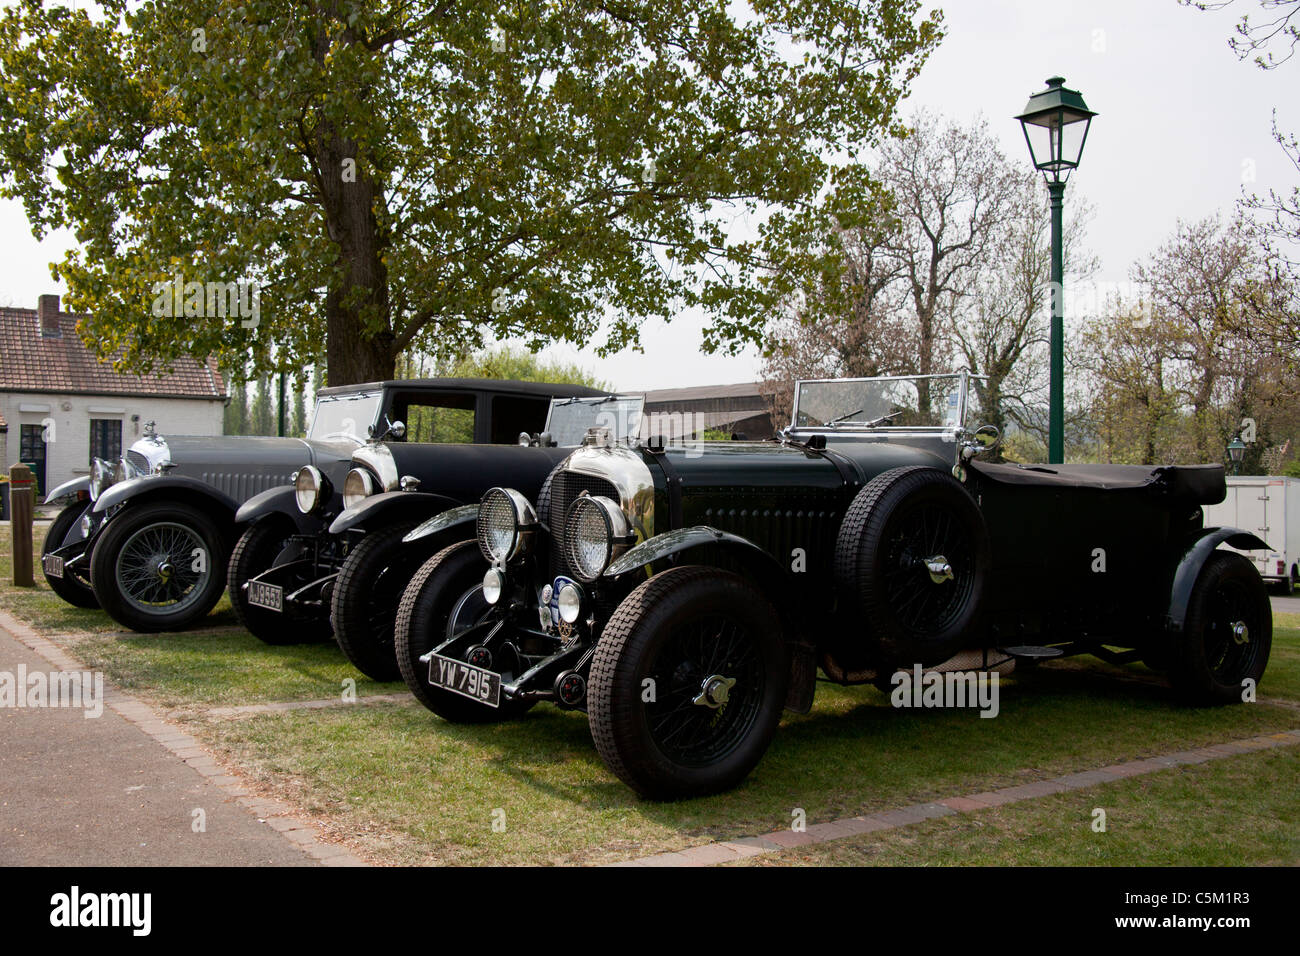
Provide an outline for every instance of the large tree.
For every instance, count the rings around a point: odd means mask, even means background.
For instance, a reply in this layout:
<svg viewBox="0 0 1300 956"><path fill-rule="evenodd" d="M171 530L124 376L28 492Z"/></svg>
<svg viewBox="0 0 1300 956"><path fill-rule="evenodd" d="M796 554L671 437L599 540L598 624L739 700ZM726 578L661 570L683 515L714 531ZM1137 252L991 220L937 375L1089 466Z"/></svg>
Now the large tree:
<svg viewBox="0 0 1300 956"><path fill-rule="evenodd" d="M89 342L138 369L187 353L220 355L255 372L298 368L324 352L332 385L389 377L404 349L446 353L493 336L598 343L606 352L636 343L640 321L697 306L712 317L705 346L734 348L758 339L772 303L788 292L789 260L804 258L799 238L820 216L866 205L874 193L851 159L895 131L895 105L941 34L938 12L921 19L918 0L753 0L749 5L675 0L535 0L525 3L310 0L104 0L102 17L26 0L0 19L0 193L21 198L35 234L71 226L80 242L57 267ZM183 283L255 283L261 294L257 320L212 317L211 292L196 298ZM177 275L187 314L177 317L151 315ZM753 231L730 228L746 212L762 221Z"/></svg>
<svg viewBox="0 0 1300 956"><path fill-rule="evenodd" d="M816 274L773 325L771 353L764 374L778 418L788 414L793 379L804 377L943 373L962 365L988 379L978 386L991 423L1004 428L1003 399L1015 396L1022 427L1036 426L1030 405L1037 378L1031 362L1046 333L1045 311L1051 267L1045 192L1036 172L1005 157L982 119L962 124L922 110L911 118L907 137L887 142L869 162L870 176L888 190L883 214L873 221L832 229L821 241L839 254L839 270ZM1078 249L1088 209L1076 203L1067 233L1067 264L1074 279L1091 268L1091 261Z"/></svg>
<svg viewBox="0 0 1300 956"><path fill-rule="evenodd" d="M1266 344L1270 343L1282 349L1294 362L1300 351L1300 221L1300 185L1293 183L1289 190L1284 187L1272 187L1262 194L1245 190L1239 204L1250 225L1256 241L1262 245L1267 256L1267 273L1252 289L1239 330ZM1293 58L1300 43L1300 0L1248 0L1228 44L1241 60L1250 59L1264 71L1274 71ZM1300 139L1279 128L1275 109L1271 136L1296 172L1300 175ZM1185 4L1201 10L1241 9L1234 0L1181 0Z"/></svg>

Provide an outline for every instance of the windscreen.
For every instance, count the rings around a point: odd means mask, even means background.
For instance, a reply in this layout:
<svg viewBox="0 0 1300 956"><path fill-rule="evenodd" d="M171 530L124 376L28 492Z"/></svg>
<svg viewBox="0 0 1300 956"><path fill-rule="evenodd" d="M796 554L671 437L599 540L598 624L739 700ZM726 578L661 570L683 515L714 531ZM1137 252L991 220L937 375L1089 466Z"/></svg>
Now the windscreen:
<svg viewBox="0 0 1300 956"><path fill-rule="evenodd" d="M605 398L589 398L557 399L552 402L546 429L555 443L561 447L575 447L581 444L583 437L591 426L609 428L614 442L622 442L635 438L639 431L644 403L644 396L614 396Z"/></svg>
<svg viewBox="0 0 1300 956"><path fill-rule="evenodd" d="M793 426L797 428L840 427L906 428L928 427L947 428L962 426L965 415L961 400L961 375L927 377L801 382L797 393Z"/></svg>
<svg viewBox="0 0 1300 956"><path fill-rule="evenodd" d="M308 435L309 439L323 441L335 441L351 439L364 443L367 439L367 428L375 422L381 401L381 392L377 390L372 392L360 392L337 395L319 396Z"/></svg>

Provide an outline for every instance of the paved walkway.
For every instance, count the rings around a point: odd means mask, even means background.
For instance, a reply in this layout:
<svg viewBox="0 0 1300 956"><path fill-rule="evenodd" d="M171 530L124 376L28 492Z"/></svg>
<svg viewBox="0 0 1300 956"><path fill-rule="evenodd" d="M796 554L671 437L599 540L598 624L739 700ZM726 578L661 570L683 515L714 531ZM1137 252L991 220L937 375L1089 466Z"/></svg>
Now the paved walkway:
<svg viewBox="0 0 1300 956"><path fill-rule="evenodd" d="M341 847L321 841L313 827L293 817L291 808L281 802L252 796L239 778L232 776L191 736L159 718L151 708L106 684L101 717L87 719L80 708L0 706L0 865L365 865ZM13 682L23 668L28 675L83 671L81 663L4 612L0 612L0 680Z"/></svg>

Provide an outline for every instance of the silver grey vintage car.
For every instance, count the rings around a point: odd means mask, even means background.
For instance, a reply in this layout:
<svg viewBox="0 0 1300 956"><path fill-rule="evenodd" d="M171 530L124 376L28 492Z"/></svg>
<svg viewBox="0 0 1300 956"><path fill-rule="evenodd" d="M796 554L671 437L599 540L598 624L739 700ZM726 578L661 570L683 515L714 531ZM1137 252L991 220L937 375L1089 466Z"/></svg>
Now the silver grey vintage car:
<svg viewBox="0 0 1300 956"><path fill-rule="evenodd" d="M311 466L341 487L354 451L370 438L392 441L448 440L485 443L543 428L551 396L591 391L580 386L550 385L524 401L507 384L489 379L394 380L321 389L306 439L244 436L203 437L167 436L153 427L116 462L93 460L91 473L53 489L46 502L68 502L48 531L41 567L52 589L70 603L87 607L100 606L120 624L137 631L159 631L185 627L207 615L225 590L228 560L238 536L235 515L242 504L260 493L287 484L303 466ZM320 517L300 516L300 533L326 530Z"/></svg>

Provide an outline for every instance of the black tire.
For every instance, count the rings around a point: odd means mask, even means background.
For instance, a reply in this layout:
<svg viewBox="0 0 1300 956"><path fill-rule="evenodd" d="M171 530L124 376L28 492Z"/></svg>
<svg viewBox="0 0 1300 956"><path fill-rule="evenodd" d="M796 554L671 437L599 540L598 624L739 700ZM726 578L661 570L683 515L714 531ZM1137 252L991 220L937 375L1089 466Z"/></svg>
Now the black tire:
<svg viewBox="0 0 1300 956"><path fill-rule="evenodd" d="M1271 605L1264 583L1254 565L1242 555L1226 552L1214 552L1202 568L1191 595L1182 632L1175 641L1169 668L1169 679L1179 699L1199 707L1242 702L1244 681L1250 679L1257 686L1265 670L1271 649L1272 627ZM1237 637L1232 626L1243 623L1246 633Z"/></svg>
<svg viewBox="0 0 1300 956"><path fill-rule="evenodd" d="M862 622L861 663L874 663L882 669L939 664L969 642L978 628L989 559L988 531L981 511L966 489L948 473L929 466L910 466L888 470L871 480L858 493L846 513L838 533L835 555L835 580L850 620ZM921 559L942 555L951 567L951 578L935 581Z"/></svg>
<svg viewBox="0 0 1300 956"><path fill-rule="evenodd" d="M45 573L42 561L42 572L52 591L64 601L76 607L96 609L101 605L89 584L66 571L63 578L54 578ZM93 502L75 502L66 506L53 520L43 542L42 557L59 548L68 532L73 529L82 516L93 507Z"/></svg>
<svg viewBox="0 0 1300 956"><path fill-rule="evenodd" d="M270 517L254 523L240 537L231 553L227 576L227 587L234 613L241 624L251 633L265 643L278 646L325 641L332 635L328 618L307 619L254 606L249 603L242 584L271 568L295 530L291 522L280 517Z"/></svg>
<svg viewBox="0 0 1300 956"><path fill-rule="evenodd" d="M495 708L431 685L427 680L428 666L419 662L419 657L451 636L448 632L453 612L464 597L481 584L487 564L474 540L454 544L440 551L422 565L404 592L397 614L395 628L395 655L403 679L416 698L429 710L453 723L491 723L519 717L531 707L534 701L512 701Z"/></svg>
<svg viewBox="0 0 1300 956"><path fill-rule="evenodd" d="M394 632L397 610L406 586L421 563L429 557L426 545L403 546L402 539L416 524L409 522L367 533L343 562L332 594L331 618L335 636L343 652L359 671L378 682L398 681L402 676L395 656Z"/></svg>
<svg viewBox="0 0 1300 956"><path fill-rule="evenodd" d="M110 520L97 537L91 553L90 574L92 585L103 609L118 622L137 632L154 632L184 628L208 615L225 588L228 546L222 531L211 517L191 505L175 502L135 504ZM203 571L194 570L196 547L204 550ZM171 569L164 575L161 566L165 564Z"/></svg>
<svg viewBox="0 0 1300 956"><path fill-rule="evenodd" d="M591 664L588 699L591 732L598 752L613 772L644 798L667 800L700 796L730 789L740 783L763 757L780 720L789 675L788 658L775 610L755 587L737 574L696 565L667 570L642 583L623 600L604 628ZM720 706L694 702L714 675L738 681ZM642 700L645 688L654 688L654 701ZM720 638L725 634L729 643L723 649Z"/></svg>

